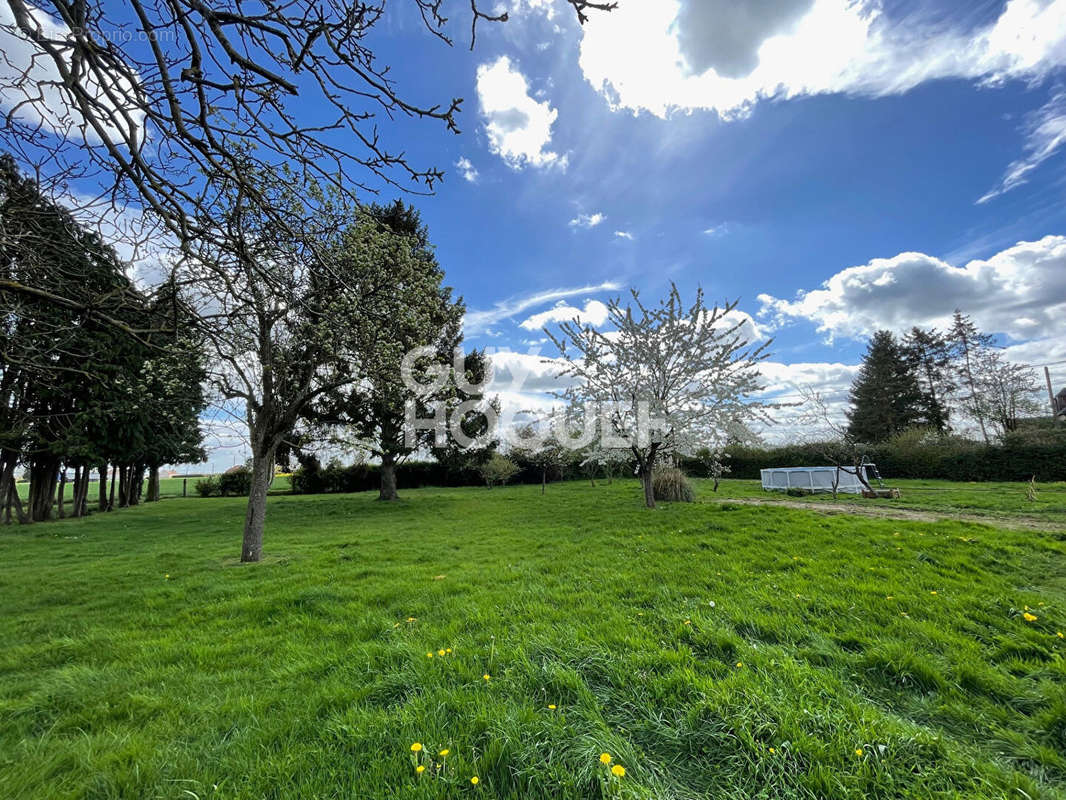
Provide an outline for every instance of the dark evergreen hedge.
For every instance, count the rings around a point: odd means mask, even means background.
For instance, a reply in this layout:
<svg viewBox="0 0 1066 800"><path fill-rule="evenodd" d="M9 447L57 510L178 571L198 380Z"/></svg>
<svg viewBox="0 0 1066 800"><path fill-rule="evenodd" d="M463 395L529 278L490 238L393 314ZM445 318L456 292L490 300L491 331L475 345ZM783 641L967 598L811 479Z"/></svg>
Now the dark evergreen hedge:
<svg viewBox="0 0 1066 800"><path fill-rule="evenodd" d="M885 479L940 479L964 482L979 481L1027 481L1034 477L1040 482L1066 481L1066 436L1049 435L1045 437L1008 436L1003 443L990 446L956 438L918 443L911 441L899 441L870 446L863 451ZM817 443L766 448L734 448L729 450L730 478L758 479L762 468L827 465L833 463L825 457L826 447ZM685 459L681 465L689 475L705 477L705 468L700 461Z"/></svg>

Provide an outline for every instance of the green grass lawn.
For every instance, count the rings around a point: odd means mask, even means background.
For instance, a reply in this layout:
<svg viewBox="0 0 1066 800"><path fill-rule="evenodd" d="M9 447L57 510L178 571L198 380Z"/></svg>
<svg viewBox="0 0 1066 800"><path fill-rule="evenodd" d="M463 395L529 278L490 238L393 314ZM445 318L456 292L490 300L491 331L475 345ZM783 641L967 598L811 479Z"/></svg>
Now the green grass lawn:
<svg viewBox="0 0 1066 800"><path fill-rule="evenodd" d="M918 523L729 504L702 490L700 503L644 510L634 481L593 488L584 483L529 487L407 491L399 504L375 503L374 494L271 498L264 564L237 566L243 499L174 499L116 513L0 532L0 798L716 798L1066 798L1066 619L1066 532L1009 530L958 521ZM616 778L598 758L605 751L626 773Z"/></svg>

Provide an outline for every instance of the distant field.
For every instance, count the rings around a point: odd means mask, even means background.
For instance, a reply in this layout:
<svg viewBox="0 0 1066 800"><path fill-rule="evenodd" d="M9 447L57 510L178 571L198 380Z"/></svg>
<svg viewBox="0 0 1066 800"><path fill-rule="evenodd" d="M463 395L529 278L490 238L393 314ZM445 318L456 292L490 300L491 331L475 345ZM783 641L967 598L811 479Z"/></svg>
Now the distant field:
<svg viewBox="0 0 1066 800"><path fill-rule="evenodd" d="M634 480L593 487L581 482L526 487L407 490L398 504L377 503L373 494L270 498L264 564L237 566L243 499L175 499L84 519L0 531L0 798L426 798L580 798L922 798L1062 798L1066 791L1066 530L1014 530L967 521L913 522L728 502L756 491L746 482L728 482L717 497L701 485L701 502L643 510ZM958 486L935 502L960 505L974 501L978 487ZM1022 507L1015 485L994 501ZM601 754L626 772L612 775Z"/></svg>
<svg viewBox="0 0 1066 800"><path fill-rule="evenodd" d="M160 497L181 497L183 493L183 478L160 478ZM277 493L286 493L290 491L290 478L286 475L276 477L270 491ZM196 496L195 487L197 482L206 476L187 478L187 496ZM27 482L18 482L19 496L24 499L28 496L29 486ZM98 484L94 482L90 485L89 498L91 504L97 499ZM69 490L66 498L69 503ZM145 489L147 489L147 481L145 481Z"/></svg>

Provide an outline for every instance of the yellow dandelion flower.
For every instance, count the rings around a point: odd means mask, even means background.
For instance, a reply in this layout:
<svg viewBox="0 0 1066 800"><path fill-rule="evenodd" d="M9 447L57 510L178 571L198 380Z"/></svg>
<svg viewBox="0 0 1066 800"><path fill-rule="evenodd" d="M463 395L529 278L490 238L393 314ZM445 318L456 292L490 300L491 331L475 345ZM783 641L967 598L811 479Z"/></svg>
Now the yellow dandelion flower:
<svg viewBox="0 0 1066 800"><path fill-rule="evenodd" d="M485 681L489 681L491 677L488 673L486 673L482 676Z"/></svg>
<svg viewBox="0 0 1066 800"><path fill-rule="evenodd" d="M743 663L738 661L736 664L736 668L741 668L743 667Z"/></svg>
<svg viewBox="0 0 1066 800"><path fill-rule="evenodd" d="M615 776L620 778L625 776L626 772L625 768L621 765L615 764L611 769L611 773Z"/></svg>
<svg viewBox="0 0 1066 800"><path fill-rule="evenodd" d="M409 623L417 620L415 619L417 618L412 617L409 617L405 620Z"/></svg>
<svg viewBox="0 0 1066 800"><path fill-rule="evenodd" d="M476 776L472 776L470 780L471 784L476 785L479 783L479 777L475 775Z"/></svg>
<svg viewBox="0 0 1066 800"><path fill-rule="evenodd" d="M442 657L445 655L445 650L443 649L439 649L438 651L438 655Z"/></svg>
<svg viewBox="0 0 1066 800"><path fill-rule="evenodd" d="M446 648L446 653L451 654L452 652L452 648Z"/></svg>
<svg viewBox="0 0 1066 800"><path fill-rule="evenodd" d="M684 623L686 625L691 625L691 620L685 620Z"/></svg>
<svg viewBox="0 0 1066 800"><path fill-rule="evenodd" d="M423 745L418 742L414 742L410 747L410 751L417 753L423 751Z"/></svg>
<svg viewBox="0 0 1066 800"><path fill-rule="evenodd" d="M1023 614L1023 618L1028 622L1037 621L1038 617L1031 613L1027 612Z"/></svg>
<svg viewBox="0 0 1066 800"><path fill-rule="evenodd" d="M1057 637L1061 639L1066 638L1062 632L1057 632Z"/></svg>
<svg viewBox="0 0 1066 800"><path fill-rule="evenodd" d="M423 773L426 769L424 765L417 765L415 772L419 774Z"/></svg>
<svg viewBox="0 0 1066 800"><path fill-rule="evenodd" d="M433 653L431 652L427 652L426 656L431 659L432 657L433 659Z"/></svg>
<svg viewBox="0 0 1066 800"><path fill-rule="evenodd" d="M170 579L170 575L169 574L165 574L164 578L168 580Z"/></svg>
<svg viewBox="0 0 1066 800"><path fill-rule="evenodd" d="M599 759L602 764L608 764L612 761L612 757L609 753L605 752L600 755Z"/></svg>
<svg viewBox="0 0 1066 800"><path fill-rule="evenodd" d="M775 752L775 748L770 747L768 751L770 754L774 754Z"/></svg>
<svg viewBox="0 0 1066 800"><path fill-rule="evenodd" d="M446 757L450 752L450 750L446 748L439 751L439 755L442 757Z"/></svg>
<svg viewBox="0 0 1066 800"><path fill-rule="evenodd" d="M557 706L554 704L550 704L546 707L550 710L556 710Z"/></svg>
<svg viewBox="0 0 1066 800"><path fill-rule="evenodd" d="M858 757L862 757L864 754L864 750L861 748L857 748L855 751L855 755Z"/></svg>
<svg viewBox="0 0 1066 800"><path fill-rule="evenodd" d="M929 593L932 595L937 595L937 591L934 590Z"/></svg>

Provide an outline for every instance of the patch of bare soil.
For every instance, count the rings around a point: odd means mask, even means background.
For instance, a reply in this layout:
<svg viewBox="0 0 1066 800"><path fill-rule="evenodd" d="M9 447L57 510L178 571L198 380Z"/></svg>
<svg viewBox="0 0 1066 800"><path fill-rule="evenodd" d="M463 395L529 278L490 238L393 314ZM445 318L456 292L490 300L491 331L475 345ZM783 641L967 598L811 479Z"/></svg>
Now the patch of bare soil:
<svg viewBox="0 0 1066 800"><path fill-rule="evenodd" d="M723 502L757 506L780 506L829 514L844 514L905 521L935 522L947 520L986 524L1004 528L1056 531L1064 530L1064 526L1057 521L1026 515L1016 515L938 512L894 507L890 508L841 503L808 502L789 500L764 500L752 498L723 498Z"/></svg>

